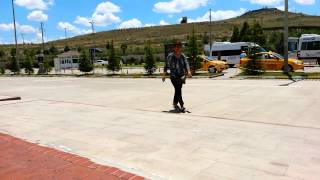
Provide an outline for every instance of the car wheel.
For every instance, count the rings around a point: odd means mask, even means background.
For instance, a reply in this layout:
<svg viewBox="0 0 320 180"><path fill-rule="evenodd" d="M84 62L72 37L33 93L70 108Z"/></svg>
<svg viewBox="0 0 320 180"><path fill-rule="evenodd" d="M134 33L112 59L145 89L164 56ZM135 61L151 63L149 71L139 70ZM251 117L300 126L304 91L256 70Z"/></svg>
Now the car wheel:
<svg viewBox="0 0 320 180"><path fill-rule="evenodd" d="M217 71L218 70L214 67L209 67L208 71L210 72L208 73L216 73Z"/></svg>

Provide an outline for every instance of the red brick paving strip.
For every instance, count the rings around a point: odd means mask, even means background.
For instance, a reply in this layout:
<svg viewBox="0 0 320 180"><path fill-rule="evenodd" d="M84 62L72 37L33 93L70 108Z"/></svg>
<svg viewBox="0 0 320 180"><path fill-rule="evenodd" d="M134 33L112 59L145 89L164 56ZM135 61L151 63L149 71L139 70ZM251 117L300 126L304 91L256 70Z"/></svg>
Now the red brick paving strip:
<svg viewBox="0 0 320 180"><path fill-rule="evenodd" d="M0 133L0 180L71 180L77 180L126 180L143 180L143 177L123 171L117 168L96 164L90 161L89 159L68 153L62 152L51 148L45 147L32 143L4 134Z"/></svg>

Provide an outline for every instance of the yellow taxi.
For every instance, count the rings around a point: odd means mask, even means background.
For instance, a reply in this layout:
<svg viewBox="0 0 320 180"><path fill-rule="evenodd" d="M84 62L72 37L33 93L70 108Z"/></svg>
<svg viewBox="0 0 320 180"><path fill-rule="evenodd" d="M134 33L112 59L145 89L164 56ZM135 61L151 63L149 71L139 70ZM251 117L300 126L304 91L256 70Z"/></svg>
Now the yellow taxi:
<svg viewBox="0 0 320 180"><path fill-rule="evenodd" d="M273 71L283 70L284 68L284 57L274 52L260 52L256 54L257 56L257 62L260 62L264 70L275 70ZM289 70L290 72L302 69L303 71L304 67L303 61L289 58L288 60ZM244 68L246 63L252 60L247 57L240 59L240 68Z"/></svg>
<svg viewBox="0 0 320 180"><path fill-rule="evenodd" d="M228 64L226 62L218 60L212 60L207 57L203 55L202 55L200 56L199 56L201 60L201 70L205 71L209 71L211 73L219 73L223 71L224 70L228 69Z"/></svg>

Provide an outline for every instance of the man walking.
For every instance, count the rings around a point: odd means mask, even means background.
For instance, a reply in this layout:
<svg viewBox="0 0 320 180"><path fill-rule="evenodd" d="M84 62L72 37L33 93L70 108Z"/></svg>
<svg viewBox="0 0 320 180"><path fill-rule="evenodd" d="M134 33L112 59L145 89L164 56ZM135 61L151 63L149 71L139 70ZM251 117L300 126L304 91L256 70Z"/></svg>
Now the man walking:
<svg viewBox="0 0 320 180"><path fill-rule="evenodd" d="M166 61L164 69L164 75L162 79L163 83L164 82L168 73L168 68L170 71L170 78L175 90L173 102L173 106L175 109L179 109L182 111L180 112L185 112L184 101L183 103L182 92L182 87L184 83L185 85L186 76L191 77L191 73L190 69L189 64L186 57L182 52L182 43L178 41L174 43L173 52L174 53L169 54ZM180 106L179 108L178 104L179 102Z"/></svg>

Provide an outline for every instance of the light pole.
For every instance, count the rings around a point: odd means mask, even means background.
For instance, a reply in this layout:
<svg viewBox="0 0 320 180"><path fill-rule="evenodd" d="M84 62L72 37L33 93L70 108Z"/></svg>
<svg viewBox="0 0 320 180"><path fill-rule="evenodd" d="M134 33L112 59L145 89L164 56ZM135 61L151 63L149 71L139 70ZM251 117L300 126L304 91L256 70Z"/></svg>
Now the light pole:
<svg viewBox="0 0 320 180"><path fill-rule="evenodd" d="M16 24L15 13L15 9L13 0L12 1L12 9L13 15L14 29L15 44L16 52L16 60L18 69L20 68L19 64L18 53L18 48L17 37Z"/></svg>
<svg viewBox="0 0 320 180"><path fill-rule="evenodd" d="M67 46L67 28L65 26L64 31L65 29L65 46Z"/></svg>
<svg viewBox="0 0 320 180"><path fill-rule="evenodd" d="M91 24L92 30L93 40L92 38L93 44L93 60L92 61L94 62L92 62L94 65L96 53L95 50L95 38L94 25L94 21L93 20L89 22Z"/></svg>
<svg viewBox="0 0 320 180"><path fill-rule="evenodd" d="M212 48L212 11L210 8L210 19L209 30L210 32L209 37L210 35L209 39L209 43L210 47L209 52L210 50L210 56L209 57L213 56L212 55L212 50L211 52Z"/></svg>
<svg viewBox="0 0 320 180"><path fill-rule="evenodd" d="M95 74L95 70L94 65L96 59L96 55L95 40L94 23L96 23L92 20L88 23L90 23L92 28L92 32L93 40L92 38L93 44L93 50L92 54L93 58L92 60L93 70L93 74Z"/></svg>
<svg viewBox="0 0 320 180"><path fill-rule="evenodd" d="M287 73L288 73L289 69L288 62L288 33L289 35L288 30L288 0L285 0L285 4L284 21L284 72Z"/></svg>

